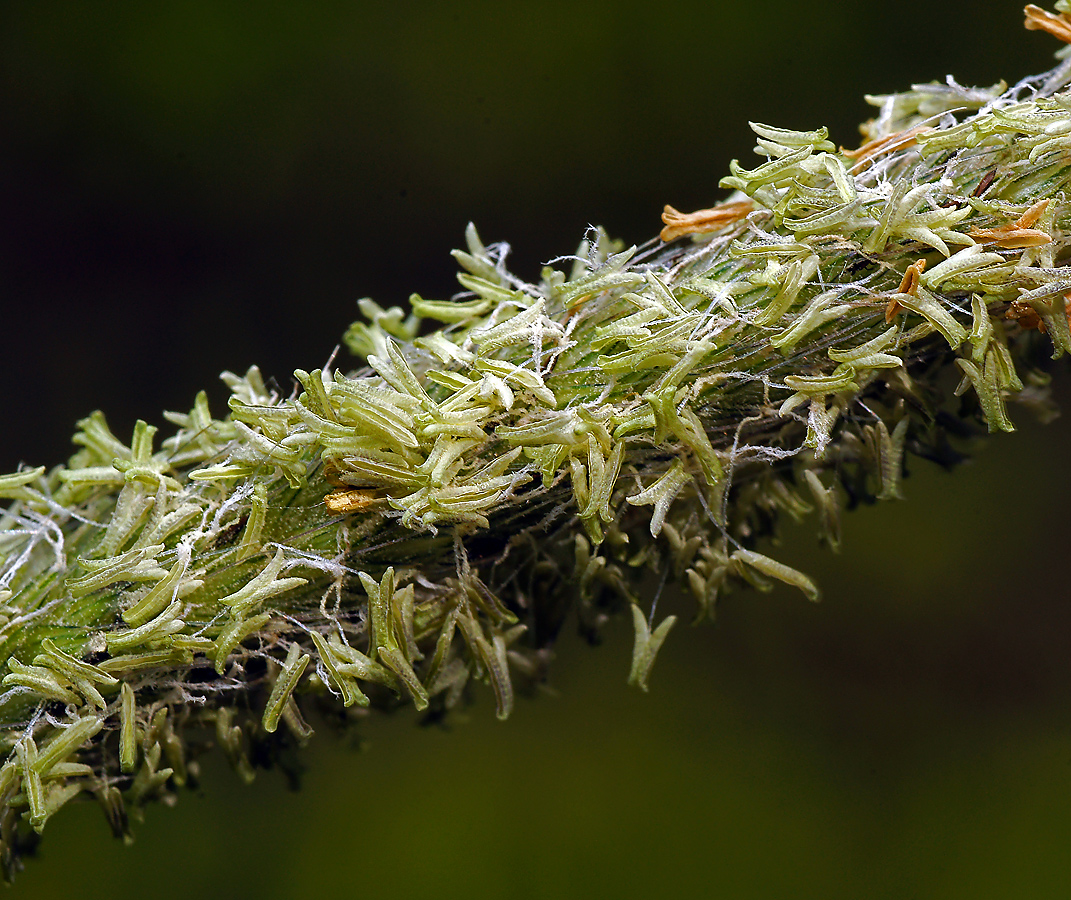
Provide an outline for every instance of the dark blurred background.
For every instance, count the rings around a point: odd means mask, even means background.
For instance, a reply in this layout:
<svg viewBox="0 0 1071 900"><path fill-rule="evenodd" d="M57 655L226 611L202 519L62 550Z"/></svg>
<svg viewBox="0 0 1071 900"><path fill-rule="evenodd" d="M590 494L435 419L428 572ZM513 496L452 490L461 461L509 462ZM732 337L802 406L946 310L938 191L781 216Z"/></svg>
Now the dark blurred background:
<svg viewBox="0 0 1071 900"><path fill-rule="evenodd" d="M486 240L511 240L518 272L534 279L543 260L572 251L590 222L634 243L655 234L664 202L687 210L715 202L730 157L752 164L749 119L802 129L827 124L836 143L858 145L857 123L871 114L861 98L954 73L962 83L986 85L1048 68L1055 40L1023 29L1017 3L913 2L439 3L7 3L0 6L0 303L3 318L0 470L65 460L75 420L99 406L124 439L138 416L160 425L160 409L187 409L202 386L222 411L218 371L256 364L286 388L293 368L321 365L367 294L385 305L455 292L450 251L471 218ZM1069 426L1063 420L1043 429L1015 410L1021 432L999 438L954 476L913 461L905 501L850 514L844 554L820 552L808 532L788 533L778 555L821 578L827 598L815 607L789 591L735 596L722 606L716 626L672 632L647 696L624 688L631 645L626 621L615 624L597 650L566 637L551 681L560 695L520 704L509 723L497 723L486 695L446 730L420 729L404 714L368 724L366 753L322 733L313 740L303 790L292 794L276 772L243 789L219 761L208 761L203 791L150 813L132 849L113 841L94 805L73 806L50 822L40 854L16 886L15 895L166 898L253 892L264 899L338 895L541 897L691 895L748 897L1067 897L1071 880L1065 852L1071 833L1071 621L1066 570Z"/></svg>

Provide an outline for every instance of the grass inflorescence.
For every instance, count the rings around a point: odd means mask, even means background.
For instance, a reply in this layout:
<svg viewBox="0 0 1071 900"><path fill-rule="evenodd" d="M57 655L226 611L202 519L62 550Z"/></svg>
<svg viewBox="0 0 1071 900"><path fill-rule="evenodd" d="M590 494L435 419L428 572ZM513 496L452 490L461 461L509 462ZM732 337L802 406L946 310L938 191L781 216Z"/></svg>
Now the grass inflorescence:
<svg viewBox="0 0 1071 900"><path fill-rule="evenodd" d="M696 620L712 619L719 596L739 587L787 583L815 601L820 591L808 576L762 553L759 542L783 515L814 518L823 542L839 547L841 509L898 496L905 453L952 465L973 433L1012 430L1011 403L1048 417L1052 360L1070 351L1069 303L1071 62L1009 88L967 89L950 81L870 100L879 110L858 150L838 150L823 128L801 133L752 123L763 162L749 170L734 160L721 184L735 192L716 207L687 215L667 206L662 240L626 248L593 229L574 256L547 266L534 284L509 272L506 244L484 245L471 225L457 259L463 293L443 301L411 296L409 312L368 301L344 340L364 364L355 371L298 370L290 397L269 390L257 370L222 376L232 392L227 415L216 418L202 393L187 413L165 413L174 430L159 442L156 428L139 421L128 443L115 435L99 411L81 421L67 465L26 469L1 478L0 591L0 854L7 877L53 813L75 796L95 796L119 837L142 806L196 780L198 753L218 745L245 781L283 746L311 736L302 711L315 704L345 719L406 703L438 716L458 705L476 682L492 688L500 718L510 715L515 692L541 683L555 637L569 615L594 637L608 614L630 608L636 636L629 682L643 688L676 617L658 618L640 583L675 581L695 600ZM1030 21L1057 34L1069 20L1035 10Z"/></svg>

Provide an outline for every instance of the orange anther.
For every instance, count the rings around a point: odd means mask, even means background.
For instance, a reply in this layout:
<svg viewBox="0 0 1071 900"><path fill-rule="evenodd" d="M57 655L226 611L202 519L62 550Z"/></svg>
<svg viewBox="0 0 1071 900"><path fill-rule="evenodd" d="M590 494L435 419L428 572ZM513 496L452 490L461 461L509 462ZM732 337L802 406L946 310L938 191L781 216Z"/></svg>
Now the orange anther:
<svg viewBox="0 0 1071 900"><path fill-rule="evenodd" d="M665 226L660 233L660 239L666 243L684 235L711 232L743 218L754 209L754 204L749 200L723 202L710 209L704 209L691 213L683 213L669 205L665 206L661 217Z"/></svg>
<svg viewBox="0 0 1071 900"><path fill-rule="evenodd" d="M927 264L925 259L921 258L914 263L908 266L897 292L898 295L907 294L915 297L919 284L921 275ZM904 307L899 303L895 296L890 299L886 308L885 317L886 323L890 323L896 315L900 313Z"/></svg>
<svg viewBox="0 0 1071 900"><path fill-rule="evenodd" d="M1055 15L1032 4L1028 4L1023 10L1026 17L1024 24L1027 30L1044 30L1066 43L1071 43L1071 21L1064 15Z"/></svg>
<svg viewBox="0 0 1071 900"><path fill-rule="evenodd" d="M1049 199L1044 199L1035 203L1028 209L1013 223L993 229L973 229L967 233L977 241L984 244L992 244L1005 249L1023 249L1031 247L1042 246L1051 242L1051 237L1047 232L1029 227L1036 223L1048 207Z"/></svg>
<svg viewBox="0 0 1071 900"><path fill-rule="evenodd" d="M930 126L921 125L877 139L867 142L855 150L847 151L841 148L841 154L857 161L850 171L854 172L863 168L867 162L879 155L895 150L909 147L915 144L918 135L933 130Z"/></svg>

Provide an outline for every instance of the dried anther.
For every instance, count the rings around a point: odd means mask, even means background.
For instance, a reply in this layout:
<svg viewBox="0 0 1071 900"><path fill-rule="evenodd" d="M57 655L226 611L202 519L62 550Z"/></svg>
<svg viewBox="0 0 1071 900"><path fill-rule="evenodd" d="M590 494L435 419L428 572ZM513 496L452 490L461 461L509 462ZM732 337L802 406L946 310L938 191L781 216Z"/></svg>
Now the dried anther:
<svg viewBox="0 0 1071 900"><path fill-rule="evenodd" d="M363 510L376 501L378 498L370 492L361 490L346 490L333 492L324 498L324 502L328 510L335 514L346 514Z"/></svg>
<svg viewBox="0 0 1071 900"><path fill-rule="evenodd" d="M1044 30L1065 43L1071 43L1071 22L1065 14L1055 15L1032 4L1028 4L1024 9L1025 19L1024 25L1027 30Z"/></svg>
<svg viewBox="0 0 1071 900"><path fill-rule="evenodd" d="M1011 302L1005 313L1005 319L1016 321L1019 326L1025 330L1036 330L1043 334L1047 333L1047 326L1035 308L1028 303L1021 300L1016 300ZM1065 295L1065 314L1068 320L1069 328L1071 328L1071 293Z"/></svg>
<svg viewBox="0 0 1071 900"><path fill-rule="evenodd" d="M997 170L994 168L987 173L971 193L971 197L980 197L985 194L996 178Z"/></svg>
<svg viewBox="0 0 1071 900"><path fill-rule="evenodd" d="M878 155L895 150L904 149L915 144L918 135L930 131L932 127L919 125L884 137L869 141L855 150L848 151L841 148L841 154L856 161L851 171L861 170L866 164Z"/></svg>
<svg viewBox="0 0 1071 900"><path fill-rule="evenodd" d="M1031 227L1037 222L1049 205L1049 199L1044 199L1037 202L1027 210L1013 223L993 229L972 229L968 235L980 243L995 245L1005 249L1022 249L1045 245L1052 241L1051 236L1045 231Z"/></svg>
<svg viewBox="0 0 1071 900"><path fill-rule="evenodd" d="M921 258L907 268L897 292L898 295L908 295L915 296L919 285L921 275L925 269L927 264L925 259ZM903 307L894 296L889 302L886 308L885 317L886 323L890 323L894 317L902 311Z"/></svg>
<svg viewBox="0 0 1071 900"><path fill-rule="evenodd" d="M1032 330L1045 331L1045 326L1038 314L1032 307L1022 301L1016 300L1011 303L1005 313L1005 318L1017 322L1024 330Z"/></svg>
<svg viewBox="0 0 1071 900"><path fill-rule="evenodd" d="M750 199L742 201L727 201L712 208L699 210L692 213L683 213L669 205L665 205L661 218L665 225L660 234L660 239L666 243L684 235L710 232L742 219L755 208Z"/></svg>

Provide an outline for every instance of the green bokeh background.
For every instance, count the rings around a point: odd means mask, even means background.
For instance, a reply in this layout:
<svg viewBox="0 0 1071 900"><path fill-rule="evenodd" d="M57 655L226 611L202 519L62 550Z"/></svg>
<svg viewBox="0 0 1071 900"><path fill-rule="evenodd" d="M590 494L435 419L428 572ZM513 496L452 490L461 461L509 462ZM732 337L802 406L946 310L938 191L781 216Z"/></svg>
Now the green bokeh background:
<svg viewBox="0 0 1071 900"><path fill-rule="evenodd" d="M543 260L572 251L589 222L637 243L654 234L663 202L688 210L714 202L729 159L751 157L748 118L788 127L829 126L834 141L854 147L865 93L891 91L954 72L963 83L988 84L1048 68L1054 40L1022 31L1018 4L998 2L513 3L8 3L0 7L0 254L2 470L65 459L75 419L101 406L120 434L164 408L186 409L201 386L224 408L216 373L257 363L285 387L292 369L323 363L364 295L398 304L413 290L437 299L456 291L449 252L471 218L487 240L510 239L520 274L534 279ZM12 896L103 898L248 894L267 899L343 895L548 898L664 895L826 898L1066 897L1071 889L1071 617L1067 573L1068 422L1039 428L1018 410L1019 434L995 438L975 462L951 476L914 460L904 501L850 514L844 554L820 552L807 531L789 531L777 555L821 579L826 600L814 607L790 591L732 596L714 626L673 631L645 696L624 686L631 644L628 622L615 623L599 649L565 636L551 678L556 695L522 703L503 725L485 694L446 730L419 728L407 714L368 722L361 752L322 729L310 746L302 790L292 793L277 772L244 789L219 760L208 760L201 790L149 813L132 849L112 840L95 805L71 806L54 820Z"/></svg>

